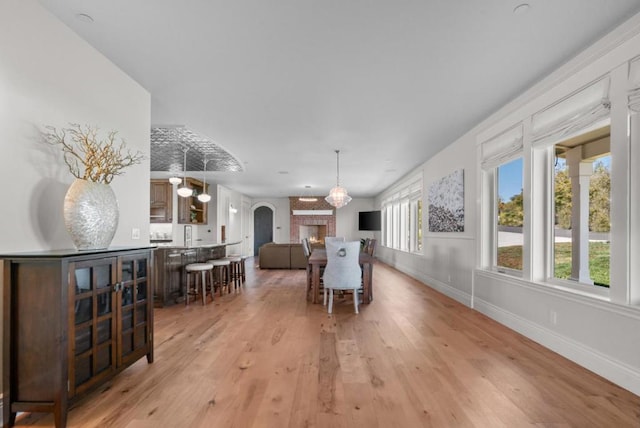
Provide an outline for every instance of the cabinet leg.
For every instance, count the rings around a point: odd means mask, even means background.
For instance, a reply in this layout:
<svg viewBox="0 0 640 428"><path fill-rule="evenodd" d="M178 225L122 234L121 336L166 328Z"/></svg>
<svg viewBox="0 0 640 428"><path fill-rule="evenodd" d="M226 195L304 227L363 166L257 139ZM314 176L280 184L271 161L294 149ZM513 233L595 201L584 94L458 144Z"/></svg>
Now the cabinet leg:
<svg viewBox="0 0 640 428"><path fill-rule="evenodd" d="M67 412L66 410L62 408L62 404L61 403L57 403L54 408L54 417L55 427L58 428L64 428L66 427L67 419Z"/></svg>

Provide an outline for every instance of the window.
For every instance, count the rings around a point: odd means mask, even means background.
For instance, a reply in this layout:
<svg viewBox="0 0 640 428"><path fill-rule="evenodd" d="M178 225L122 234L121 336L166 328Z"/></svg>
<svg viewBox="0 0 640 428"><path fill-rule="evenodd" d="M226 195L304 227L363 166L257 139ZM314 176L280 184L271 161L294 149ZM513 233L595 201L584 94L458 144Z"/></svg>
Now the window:
<svg viewBox="0 0 640 428"><path fill-rule="evenodd" d="M410 252L418 252L422 251L422 199L414 199L411 203L409 214L410 215L409 248Z"/></svg>
<svg viewBox="0 0 640 428"><path fill-rule="evenodd" d="M484 142L480 145L483 173L485 180L485 197L484 202L490 209L486 211L490 221L489 227L484 231L483 248L483 264L489 268L500 272L521 275L523 268L523 229L524 223L523 190L523 129L522 124L518 124L504 132Z"/></svg>
<svg viewBox="0 0 640 428"><path fill-rule="evenodd" d="M382 211L384 216L382 236L384 237L383 245L387 247L407 252L417 252L422 251L422 173L406 181L392 191L393 193L383 200L383 204Z"/></svg>
<svg viewBox="0 0 640 428"><path fill-rule="evenodd" d="M496 222L497 240L495 261L498 270L510 269L522 272L523 232L524 220L523 197L523 158L518 158L497 167L497 196L495 212L497 213Z"/></svg>
<svg viewBox="0 0 640 428"><path fill-rule="evenodd" d="M524 122L499 134L494 134L498 124L479 135L478 159L481 163L479 239L477 243L480 268L521 276L524 280L615 302L637 305L640 300L640 264L635 262L640 251L638 217L640 206L634 199L638 192L640 151L633 149L640 144L640 62L640 56L627 67L622 65L534 114L521 118ZM519 227L523 228L522 239L515 244L503 233ZM615 96L609 101L610 87Z"/></svg>
<svg viewBox="0 0 640 428"><path fill-rule="evenodd" d="M581 284L610 287L610 237L611 161L609 135L609 125L576 136L554 145L555 158L554 173L553 262L553 278L574 281Z"/></svg>
<svg viewBox="0 0 640 428"><path fill-rule="evenodd" d="M553 164L547 173L552 189L547 199L552 209L547 220L551 231L547 251L551 255L545 268L548 279L579 290L600 293L610 285L610 243L609 234L611 230L610 211L611 183L610 110L609 94L610 76L604 76L536 114L532 118L532 145L535 150L547 151ZM601 286L599 291L593 285Z"/></svg>

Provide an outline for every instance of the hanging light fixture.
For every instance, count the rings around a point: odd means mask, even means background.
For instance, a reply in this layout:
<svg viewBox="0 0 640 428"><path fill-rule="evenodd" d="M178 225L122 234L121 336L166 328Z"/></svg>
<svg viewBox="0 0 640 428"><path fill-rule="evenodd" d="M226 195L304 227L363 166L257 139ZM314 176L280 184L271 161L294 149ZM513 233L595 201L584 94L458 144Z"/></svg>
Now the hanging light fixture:
<svg viewBox="0 0 640 428"><path fill-rule="evenodd" d="M193 195L193 189L187 186L186 179L186 165L187 151L190 149L186 146L183 147L184 155L183 180L182 186L180 186L177 190L177 194L182 197L189 197Z"/></svg>
<svg viewBox="0 0 640 428"><path fill-rule="evenodd" d="M340 187L339 178L339 150L335 150L337 157L337 185L331 189L328 196L324 198L329 204L337 208L340 208L348 204L352 199L348 194L346 188Z"/></svg>
<svg viewBox="0 0 640 428"><path fill-rule="evenodd" d="M206 179L206 174L205 176L207 162L209 161L205 155L203 162L204 163L203 170L203 193L199 194L197 197L198 200L204 203L208 203L211 199L210 195L206 193L207 188Z"/></svg>
<svg viewBox="0 0 640 428"><path fill-rule="evenodd" d="M311 191L310 193L311 186L307 185L306 184L305 189L306 189L302 196L298 197L299 201L304 202L316 202L317 198L311 195Z"/></svg>
<svg viewBox="0 0 640 428"><path fill-rule="evenodd" d="M177 185L181 183L181 178L177 176L173 176L169 178L169 182L173 185ZM178 142L177 133L178 132L176 128L173 128L171 133L172 133L174 141L177 145Z"/></svg>

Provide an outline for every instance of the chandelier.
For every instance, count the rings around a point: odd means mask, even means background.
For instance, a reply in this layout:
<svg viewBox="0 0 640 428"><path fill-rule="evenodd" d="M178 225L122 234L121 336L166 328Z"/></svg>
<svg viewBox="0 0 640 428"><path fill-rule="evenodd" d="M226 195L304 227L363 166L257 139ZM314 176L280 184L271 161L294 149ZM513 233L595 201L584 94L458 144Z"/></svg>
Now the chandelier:
<svg viewBox="0 0 640 428"><path fill-rule="evenodd" d="M307 185L305 187L305 191L298 199L299 201L304 202L316 202L317 198L316 197L311 195L311 186Z"/></svg>
<svg viewBox="0 0 640 428"><path fill-rule="evenodd" d="M335 150L337 157L337 182L336 186L332 188L328 196L324 198L329 204L337 208L340 208L348 204L352 199L348 194L346 188L340 187L339 178L339 150Z"/></svg>

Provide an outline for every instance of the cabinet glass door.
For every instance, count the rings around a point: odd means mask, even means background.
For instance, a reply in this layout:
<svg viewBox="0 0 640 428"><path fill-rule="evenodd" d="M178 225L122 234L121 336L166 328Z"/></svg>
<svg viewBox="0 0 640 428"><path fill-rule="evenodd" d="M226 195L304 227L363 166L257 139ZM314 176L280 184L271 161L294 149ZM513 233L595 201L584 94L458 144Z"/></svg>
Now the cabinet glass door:
<svg viewBox="0 0 640 428"><path fill-rule="evenodd" d="M150 320L149 311L152 307L152 301L149 288L150 281L149 260L146 256L136 256L122 257L121 274L122 291L119 295L119 303L121 314L121 330L119 336L119 365L131 359L135 360L147 353L150 341Z"/></svg>
<svg viewBox="0 0 640 428"><path fill-rule="evenodd" d="M70 264L70 292L73 303L70 307L70 364L69 371L70 383L69 387L71 396L89 387L95 382L115 370L116 358L115 312L114 301L117 261L116 257L97 260L91 260Z"/></svg>

